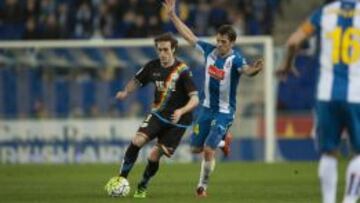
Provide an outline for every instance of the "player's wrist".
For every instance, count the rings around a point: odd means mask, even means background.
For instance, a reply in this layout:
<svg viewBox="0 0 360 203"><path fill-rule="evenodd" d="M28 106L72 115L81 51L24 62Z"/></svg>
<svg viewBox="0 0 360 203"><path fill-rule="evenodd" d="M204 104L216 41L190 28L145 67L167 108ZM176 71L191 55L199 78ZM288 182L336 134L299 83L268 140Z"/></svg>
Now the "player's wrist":
<svg viewBox="0 0 360 203"><path fill-rule="evenodd" d="M182 116L185 112L185 109L183 108L179 108L178 111Z"/></svg>
<svg viewBox="0 0 360 203"><path fill-rule="evenodd" d="M174 11L170 11L168 14L170 18L170 19L174 19L176 16L176 12Z"/></svg>

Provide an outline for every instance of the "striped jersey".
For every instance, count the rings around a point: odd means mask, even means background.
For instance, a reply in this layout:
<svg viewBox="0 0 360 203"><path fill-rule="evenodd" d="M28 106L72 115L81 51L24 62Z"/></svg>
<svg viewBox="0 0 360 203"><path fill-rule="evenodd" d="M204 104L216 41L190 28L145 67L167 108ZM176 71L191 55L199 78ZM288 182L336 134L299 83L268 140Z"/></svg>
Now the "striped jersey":
<svg viewBox="0 0 360 203"><path fill-rule="evenodd" d="M190 98L190 93L196 92L196 88L194 83L192 79L192 75L190 70L186 64L180 61L176 60L174 64L170 67L166 68L162 66L159 59L156 59L149 62L140 70L139 70L135 76L135 79L143 86L149 83L153 83L155 86L154 97L154 101L152 107L152 113L160 117L168 122L171 122L171 117L175 110L184 106L187 104ZM185 125L191 124L192 120L192 113L188 112L182 116L178 124Z"/></svg>
<svg viewBox="0 0 360 203"><path fill-rule="evenodd" d="M346 101L352 103L360 103L360 2L355 0L341 0L326 5L317 10L311 15L309 19L302 27L303 31L308 34L314 33L318 36L320 45L319 48L319 64L320 68L317 86L317 99L321 101Z"/></svg>
<svg viewBox="0 0 360 203"><path fill-rule="evenodd" d="M204 93L204 97L202 103L203 106L210 108L218 112L225 113L234 113L236 109L236 93L239 80L241 75L240 73L242 68L247 64L245 58L241 54L234 50L232 50L232 53L224 57L222 57L218 54L215 46L206 42L199 40L196 45L197 49L199 49L205 58L205 76Z"/></svg>

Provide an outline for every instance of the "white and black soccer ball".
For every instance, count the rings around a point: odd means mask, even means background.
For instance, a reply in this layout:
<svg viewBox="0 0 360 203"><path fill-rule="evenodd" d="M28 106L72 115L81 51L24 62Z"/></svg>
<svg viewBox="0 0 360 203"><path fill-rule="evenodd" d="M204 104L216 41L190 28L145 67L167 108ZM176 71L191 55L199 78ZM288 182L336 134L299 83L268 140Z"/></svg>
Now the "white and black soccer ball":
<svg viewBox="0 0 360 203"><path fill-rule="evenodd" d="M109 196L114 197L126 197L130 192L130 187L129 183L127 179L123 177L117 176L118 177L114 177L109 180L105 187L105 189Z"/></svg>

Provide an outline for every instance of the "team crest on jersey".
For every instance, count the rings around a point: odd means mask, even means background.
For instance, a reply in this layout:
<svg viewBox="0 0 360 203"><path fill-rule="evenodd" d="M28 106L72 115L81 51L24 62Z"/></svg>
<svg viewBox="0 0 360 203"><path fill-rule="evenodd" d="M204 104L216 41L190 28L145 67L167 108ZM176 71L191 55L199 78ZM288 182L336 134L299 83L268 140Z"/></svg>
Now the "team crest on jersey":
<svg viewBox="0 0 360 203"><path fill-rule="evenodd" d="M231 61L227 61L224 66L224 69L230 69L232 64Z"/></svg>
<svg viewBox="0 0 360 203"><path fill-rule="evenodd" d="M220 69L214 65L210 65L208 71L209 75L213 78L217 80L223 80L225 76L225 71L221 69Z"/></svg>

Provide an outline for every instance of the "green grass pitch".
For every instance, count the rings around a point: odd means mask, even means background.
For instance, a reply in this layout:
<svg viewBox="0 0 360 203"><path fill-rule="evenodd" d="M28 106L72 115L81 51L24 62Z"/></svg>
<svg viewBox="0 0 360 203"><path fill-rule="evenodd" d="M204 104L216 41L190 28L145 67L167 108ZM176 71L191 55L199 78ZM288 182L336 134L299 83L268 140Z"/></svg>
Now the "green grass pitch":
<svg viewBox="0 0 360 203"><path fill-rule="evenodd" d="M103 188L108 179L117 173L118 166L114 164L64 165L0 165L0 202L8 203L17 202L31 202L35 203L49 202L53 203L60 202L69 202L84 203L94 202L99 203L104 202L108 203L115 202L161 202L168 203L213 202L272 203L312 203L320 202L320 193L317 175L317 163L313 162L265 164L259 163L228 162L230 163L218 163L210 181L210 186L208 190L209 196L205 199L198 200L193 193L198 179L200 163L186 164L161 164L158 174L150 183L148 190L148 198L143 200L133 199L132 195L136 184L140 177L144 168L142 164L136 165L129 177L132 191L131 196L124 198L112 198L107 196ZM345 163L340 163L338 198L341 198L344 185L344 177Z"/></svg>

